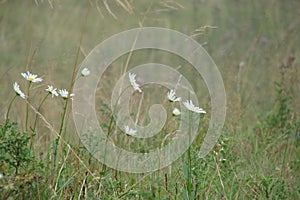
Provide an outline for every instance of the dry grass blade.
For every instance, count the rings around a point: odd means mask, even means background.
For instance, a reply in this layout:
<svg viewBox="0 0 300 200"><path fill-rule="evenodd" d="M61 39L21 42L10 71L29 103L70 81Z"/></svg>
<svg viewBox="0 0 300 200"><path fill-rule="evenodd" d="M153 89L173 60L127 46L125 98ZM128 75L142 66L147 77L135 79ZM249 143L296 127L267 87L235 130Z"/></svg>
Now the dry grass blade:
<svg viewBox="0 0 300 200"><path fill-rule="evenodd" d="M196 29L192 32L191 37L193 37L204 34L204 32L208 29L215 29L219 28L217 26L205 25L203 26L202 26Z"/></svg>
<svg viewBox="0 0 300 200"><path fill-rule="evenodd" d="M127 1L129 0L125 0L126 5L131 12L132 14L133 12L133 6Z"/></svg>
<svg viewBox="0 0 300 200"><path fill-rule="evenodd" d="M99 14L103 19L104 17L104 16L101 10L99 3L99 1L96 1L96 8Z"/></svg>
<svg viewBox="0 0 300 200"><path fill-rule="evenodd" d="M65 164L66 164L67 159L69 155L70 149L69 147L68 150L64 160L62 164L56 179L56 183L54 189L56 192L58 187L59 181L59 179L60 177Z"/></svg>
<svg viewBox="0 0 300 200"><path fill-rule="evenodd" d="M164 7L168 8L172 10L177 10L181 8L184 8L182 5L177 2L170 0L166 1L163 1L159 3Z"/></svg>
<svg viewBox="0 0 300 200"><path fill-rule="evenodd" d="M117 17L112 11L109 6L107 2L107 0L103 0L104 5L107 10L110 14L111 15L112 15L114 19L119 19Z"/></svg>
<svg viewBox="0 0 300 200"><path fill-rule="evenodd" d="M132 10L131 7L128 7L128 3L126 6L121 0L116 0L117 3L125 10L129 13L132 14Z"/></svg>
<svg viewBox="0 0 300 200"><path fill-rule="evenodd" d="M84 50L82 46L80 44L80 50L81 52L84 56L85 58L87 55L87 54Z"/></svg>
<svg viewBox="0 0 300 200"><path fill-rule="evenodd" d="M52 10L54 7L52 1L53 0L48 0L48 2Z"/></svg>

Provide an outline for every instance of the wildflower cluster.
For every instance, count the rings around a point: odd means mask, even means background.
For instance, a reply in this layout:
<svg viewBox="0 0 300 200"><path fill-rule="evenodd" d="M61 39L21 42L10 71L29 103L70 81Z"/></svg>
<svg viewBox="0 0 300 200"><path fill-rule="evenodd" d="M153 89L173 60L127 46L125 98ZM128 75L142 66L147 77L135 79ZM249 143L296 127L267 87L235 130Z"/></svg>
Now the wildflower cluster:
<svg viewBox="0 0 300 200"><path fill-rule="evenodd" d="M31 84L34 83L39 83L43 81L43 79L37 75L28 71L25 73L21 73L21 76L28 81L29 81L27 93L27 96L24 94L20 88L20 85L16 82L14 82L13 87L14 90L16 94L14 98L11 100L6 116L7 123L8 122L8 118L11 106L17 96L19 96L24 99L28 98ZM47 85L49 86L44 90L48 93L47 94L43 100L42 100L40 105L38 109L39 110L46 98L50 95L52 96L52 98L60 96L65 100L69 98L71 98L73 100L74 95L75 96L73 93L69 94L69 93L66 89L62 89L58 90L58 89L51 85ZM89 75L90 74L90 70L86 68L85 68L81 71L81 75L84 77ZM26 111L26 126L27 128L28 116L28 106L27 104ZM36 119L35 121L35 123L34 128L36 124Z"/></svg>
<svg viewBox="0 0 300 200"><path fill-rule="evenodd" d="M185 108L192 112L200 114L205 114L206 112L204 109L194 105L195 104L191 101L193 100L187 100L182 104L186 107ZM141 93L142 91L139 84L136 81L136 74L132 73L129 72L129 80L131 85L135 91L137 91ZM177 97L176 94L175 89L171 89L167 94L167 97L170 102L181 102L182 98L181 97ZM132 136L135 136L137 131L132 129L128 126L125 126L125 133ZM179 109L178 108L174 108L172 112L173 115L176 116L180 115L181 113Z"/></svg>
<svg viewBox="0 0 300 200"><path fill-rule="evenodd" d="M65 89L60 89L57 93L57 88L53 88L55 87L51 85L47 85L49 86L44 90L47 91L50 95L51 93L52 98L60 95L63 99L66 99L70 97L72 100L75 95L72 92L69 97L69 92ZM37 77L39 76L28 71L25 73L21 73L21 74L25 79L31 83L38 83L43 81L43 79L39 77ZM26 99L26 95L22 92L18 83L16 81L13 85L13 88L16 94L17 95L24 99ZM90 75L90 71L88 68L84 68L81 72L82 77L83 76L87 76Z"/></svg>
<svg viewBox="0 0 300 200"><path fill-rule="evenodd" d="M185 100L187 101L182 104L187 108L187 109L195 113L201 113L205 114L207 112L202 109L203 108L198 107L193 104L192 100ZM175 93L175 90L171 89L167 94L167 96L170 102L179 102L181 101L181 97L177 97ZM174 108L173 113L175 115L180 115L180 111L176 108Z"/></svg>

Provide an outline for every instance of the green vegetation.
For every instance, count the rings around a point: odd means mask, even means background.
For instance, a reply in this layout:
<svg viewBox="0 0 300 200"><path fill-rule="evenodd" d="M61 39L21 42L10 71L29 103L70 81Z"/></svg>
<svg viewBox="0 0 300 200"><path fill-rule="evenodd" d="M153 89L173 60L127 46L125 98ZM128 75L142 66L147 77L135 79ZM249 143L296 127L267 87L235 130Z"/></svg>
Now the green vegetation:
<svg viewBox="0 0 300 200"><path fill-rule="evenodd" d="M300 119L299 115L300 89L299 73L300 19L300 2L296 0L284 1L269 0L263 1L219 0L149 0L134 1L128 0L55 1L51 0L9 1L0 1L0 135L0 199L296 199L300 199ZM198 157L203 136L206 132L210 118L210 97L206 86L201 77L197 76L192 66L184 60L166 52L153 50L137 51L131 55L125 54L113 63L100 80L96 93L97 102L95 106L100 125L121 148L143 152L158 147L167 134L179 125L175 117L169 121L162 131L150 140L133 139L118 130L110 106L111 91L128 65L127 71L137 65L150 62L162 63L173 67L186 76L193 86L199 99L199 103L208 113L200 119L199 136L188 151L171 165L158 171L140 174L133 174L117 171L101 164L86 149L77 136L71 112L71 99L52 96L45 89L50 85L71 91L81 62L96 45L112 35L132 28L154 26L173 29L191 36L204 47L213 59L222 74L227 96L227 115L222 134L212 152L202 159ZM151 105L157 100L162 101L167 90L161 87L144 86L145 93L143 105ZM27 81L19 74L28 70L44 79L41 83L36 83ZM147 114L148 107L142 105L138 123L145 124L150 122ZM16 80L27 97L25 100L15 93L13 84ZM139 97L135 93L131 100L132 105L139 105ZM139 110L138 106L132 106L131 113L134 120ZM164 142L169 143L168 137Z"/></svg>

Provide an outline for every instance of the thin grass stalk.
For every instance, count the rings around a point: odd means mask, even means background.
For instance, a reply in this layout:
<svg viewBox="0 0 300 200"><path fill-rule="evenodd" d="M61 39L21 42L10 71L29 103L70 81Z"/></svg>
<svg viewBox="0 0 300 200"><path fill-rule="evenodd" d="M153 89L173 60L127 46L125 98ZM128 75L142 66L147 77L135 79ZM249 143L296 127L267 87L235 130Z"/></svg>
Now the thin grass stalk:
<svg viewBox="0 0 300 200"><path fill-rule="evenodd" d="M27 133L28 130L28 124L29 110L29 106L27 102L26 107L26 112L25 125L25 129ZM31 81L30 81L28 85L27 91L27 95L28 101L29 102L30 91Z"/></svg>
<svg viewBox="0 0 300 200"><path fill-rule="evenodd" d="M12 99L10 103L6 114L6 118L5 127L6 127L9 121L9 115L11 108L12 104L15 100L18 95L16 94Z"/></svg>
<svg viewBox="0 0 300 200"><path fill-rule="evenodd" d="M47 97L48 97L50 93L48 93L43 99L40 104L38 108L38 112L40 112L41 107L45 101ZM32 130L34 133L36 128L38 116L36 113L36 115L33 128Z"/></svg>

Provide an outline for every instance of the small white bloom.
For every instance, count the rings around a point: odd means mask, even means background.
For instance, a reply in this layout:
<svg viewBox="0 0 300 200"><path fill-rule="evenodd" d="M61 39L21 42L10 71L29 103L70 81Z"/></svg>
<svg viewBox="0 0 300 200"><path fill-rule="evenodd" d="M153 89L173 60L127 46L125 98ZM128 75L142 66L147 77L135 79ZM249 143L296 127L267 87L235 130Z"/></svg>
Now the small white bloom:
<svg viewBox="0 0 300 200"><path fill-rule="evenodd" d="M83 76L87 76L90 75L90 70L88 68L84 68L81 72L82 77Z"/></svg>
<svg viewBox="0 0 300 200"><path fill-rule="evenodd" d="M175 92L172 88L167 94L168 99L172 102L181 101L181 97L176 97L176 96Z"/></svg>
<svg viewBox="0 0 300 200"><path fill-rule="evenodd" d="M125 133L131 136L135 136L137 131L130 128L129 126L125 126Z"/></svg>
<svg viewBox="0 0 300 200"><path fill-rule="evenodd" d="M173 115L177 116L181 114L180 110L176 108L174 108L172 114L173 112Z"/></svg>
<svg viewBox="0 0 300 200"><path fill-rule="evenodd" d="M58 96L58 94L56 90L58 89L56 88L54 88L51 84L50 86L49 84L47 89L44 89L49 92L52 96L52 99L54 96Z"/></svg>
<svg viewBox="0 0 300 200"><path fill-rule="evenodd" d="M187 99L187 101L183 103L186 108L191 111L197 113L204 113L204 114L207 112L205 111L201 108L195 106L191 100L188 101Z"/></svg>
<svg viewBox="0 0 300 200"><path fill-rule="evenodd" d="M132 73L129 72L129 78L131 85L134 89L136 91L140 92L141 94L142 90L141 91L140 86L137 82L136 84L136 78L135 80L136 74Z"/></svg>
<svg viewBox="0 0 300 200"><path fill-rule="evenodd" d="M40 82L44 79L41 78L38 78L37 75L33 74L31 74L28 70L26 75L26 73L21 73L22 76L27 80L31 82Z"/></svg>
<svg viewBox="0 0 300 200"><path fill-rule="evenodd" d="M59 89L59 94L63 97L61 98L67 99L68 97L69 92L65 89L61 89L60 91ZM72 93L70 95L71 99L74 99L71 97L73 97L76 95Z"/></svg>
<svg viewBox="0 0 300 200"><path fill-rule="evenodd" d="M18 96L19 95L21 98L25 99L26 98L25 94L21 91L19 86L17 82L16 81L13 85L14 90Z"/></svg>
<svg viewBox="0 0 300 200"><path fill-rule="evenodd" d="M0 179L4 178L4 176L1 172L0 175Z"/></svg>

